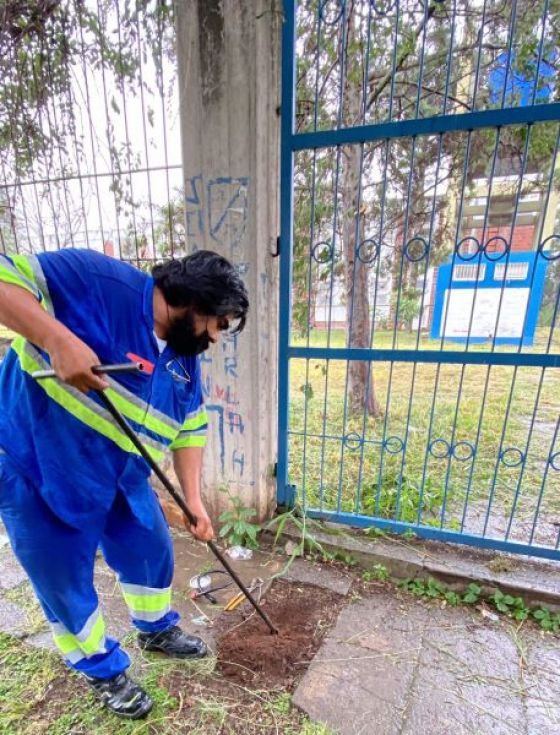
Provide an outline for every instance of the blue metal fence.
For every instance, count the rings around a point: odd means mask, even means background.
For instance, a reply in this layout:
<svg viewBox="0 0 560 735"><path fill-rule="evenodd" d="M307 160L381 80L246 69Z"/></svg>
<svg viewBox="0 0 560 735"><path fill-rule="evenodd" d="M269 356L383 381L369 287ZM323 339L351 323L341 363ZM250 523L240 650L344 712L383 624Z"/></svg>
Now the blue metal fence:
<svg viewBox="0 0 560 735"><path fill-rule="evenodd" d="M372 0L285 1L283 49L281 211L281 284L278 500L284 504L301 503L309 515L361 527L375 527L427 537L560 559L560 261L559 174L560 108L557 76L559 19L545 0L535 2Z"/></svg>

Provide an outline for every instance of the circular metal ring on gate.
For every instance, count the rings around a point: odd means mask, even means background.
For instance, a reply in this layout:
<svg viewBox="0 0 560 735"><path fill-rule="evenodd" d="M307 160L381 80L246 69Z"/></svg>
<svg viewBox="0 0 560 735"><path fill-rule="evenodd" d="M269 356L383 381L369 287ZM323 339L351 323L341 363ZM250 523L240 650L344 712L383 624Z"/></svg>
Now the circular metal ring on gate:
<svg viewBox="0 0 560 735"><path fill-rule="evenodd" d="M418 262L424 259L427 255L429 251L429 246L427 242L423 237L419 236L415 236L409 240L404 249L404 254L407 259L411 262ZM421 243L421 253L416 255L412 254L411 250L415 243Z"/></svg>
<svg viewBox="0 0 560 735"><path fill-rule="evenodd" d="M555 251L551 253L545 253L545 245L550 241L557 240L560 244L560 235L552 234L539 244L538 251L543 258L548 261L554 261L560 258L560 247Z"/></svg>
<svg viewBox="0 0 560 735"><path fill-rule="evenodd" d="M319 14L322 21L327 25L334 25L338 23L344 11L345 7L345 0L323 0L319 7ZM335 19L330 20L326 17L327 15L326 10L327 6L332 3L338 7L338 12L334 18Z"/></svg>
<svg viewBox="0 0 560 735"><path fill-rule="evenodd" d="M548 461L550 465L555 471L559 471L560 473L560 452L556 452L550 456Z"/></svg>
<svg viewBox="0 0 560 735"><path fill-rule="evenodd" d="M475 448L470 442L464 441L458 441L452 448L452 456L458 461L462 462L467 461L473 457L475 452ZM459 450L465 448L467 453L463 454Z"/></svg>
<svg viewBox="0 0 560 735"><path fill-rule="evenodd" d="M375 240L371 239L365 239L356 247L355 252L358 259L363 263L367 265L375 262L379 255L380 251L380 246ZM373 248L373 253L368 257L362 257L362 250L365 248Z"/></svg>
<svg viewBox="0 0 560 735"><path fill-rule="evenodd" d="M468 261L472 260L478 256L483 252L483 248L477 238L473 236L466 236L455 245L455 253L458 259L464 261ZM461 253L461 246L465 243L470 241L476 243L476 249L474 253L465 255Z"/></svg>
<svg viewBox="0 0 560 735"><path fill-rule="evenodd" d="M380 0L370 0L370 4L375 14L379 17L384 17L395 7L396 0L386 0L387 7L380 9L378 6Z"/></svg>
<svg viewBox="0 0 560 735"><path fill-rule="evenodd" d="M505 466L512 468L518 467L525 462L525 456L523 452L517 448L511 447L504 450L500 453L499 458Z"/></svg>
<svg viewBox="0 0 560 735"><path fill-rule="evenodd" d="M351 450L357 450L363 445L364 441L362 437L358 434L354 432L351 432L343 437L343 443L345 447Z"/></svg>
<svg viewBox="0 0 560 735"><path fill-rule="evenodd" d="M452 452L450 444L445 440L441 438L433 440L429 445L429 451L432 455L434 457L438 459L444 459L450 456ZM443 451L436 449L440 446L443 446Z"/></svg>
<svg viewBox="0 0 560 735"><path fill-rule="evenodd" d="M331 244L326 241L322 241L315 244L311 250L311 254L313 258L317 263L322 264L328 263L333 257L334 248ZM321 252L318 255L318 248L322 248Z"/></svg>
<svg viewBox="0 0 560 735"><path fill-rule="evenodd" d="M386 438L383 442L383 448L391 454L398 454L403 451L405 445L402 439L396 436L391 436Z"/></svg>
<svg viewBox="0 0 560 735"><path fill-rule="evenodd" d="M500 260L508 254L510 250L510 245L504 237L499 235L497 235L490 238L486 243L483 248L484 253L486 258L492 262L496 262ZM503 250L496 255L489 252L489 245L494 242L503 243Z"/></svg>

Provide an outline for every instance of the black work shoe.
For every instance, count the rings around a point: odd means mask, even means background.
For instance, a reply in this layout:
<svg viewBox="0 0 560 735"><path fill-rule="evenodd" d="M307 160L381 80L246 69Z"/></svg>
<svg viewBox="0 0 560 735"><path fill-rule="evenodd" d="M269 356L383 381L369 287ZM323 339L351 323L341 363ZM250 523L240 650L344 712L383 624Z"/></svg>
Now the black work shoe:
<svg viewBox="0 0 560 735"><path fill-rule="evenodd" d="M135 682L128 677L124 672L115 677L108 679L103 679L84 676L97 697L105 706L116 714L124 718L139 719L147 715L152 708L153 702L146 692Z"/></svg>
<svg viewBox="0 0 560 735"><path fill-rule="evenodd" d="M138 645L145 650L161 652L173 657L180 658L202 658L206 656L208 651L206 645L203 640L197 637L186 634L178 626L174 626L166 630L155 633L138 633Z"/></svg>

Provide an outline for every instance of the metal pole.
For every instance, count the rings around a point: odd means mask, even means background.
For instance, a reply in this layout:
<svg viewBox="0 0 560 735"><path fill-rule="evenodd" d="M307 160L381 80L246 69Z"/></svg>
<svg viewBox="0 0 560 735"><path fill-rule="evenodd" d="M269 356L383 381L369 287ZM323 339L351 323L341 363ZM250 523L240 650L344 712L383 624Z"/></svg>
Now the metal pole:
<svg viewBox="0 0 560 735"><path fill-rule="evenodd" d="M132 363L128 363L105 365L100 365L94 368L93 372L97 374L132 372L143 372L143 367L142 363ZM37 380L48 378L56 377L56 372L52 369L46 369L32 373L32 377Z"/></svg>

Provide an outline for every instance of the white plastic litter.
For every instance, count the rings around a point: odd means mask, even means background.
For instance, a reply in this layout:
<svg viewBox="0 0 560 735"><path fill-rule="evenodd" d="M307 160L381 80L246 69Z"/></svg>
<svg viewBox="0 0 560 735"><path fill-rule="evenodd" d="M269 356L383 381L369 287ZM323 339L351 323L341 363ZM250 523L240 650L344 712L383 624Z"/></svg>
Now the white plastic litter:
<svg viewBox="0 0 560 735"><path fill-rule="evenodd" d="M210 588L212 580L210 575L196 575L191 578L189 584L191 588L196 590L202 592Z"/></svg>
<svg viewBox="0 0 560 735"><path fill-rule="evenodd" d="M192 617L191 620L192 624L196 626L203 627L211 627L212 624L210 620L207 616L198 616L196 617Z"/></svg>
<svg viewBox="0 0 560 735"><path fill-rule="evenodd" d="M236 546L232 546L227 549L225 553L234 560L250 560L253 556L252 550L238 545Z"/></svg>

